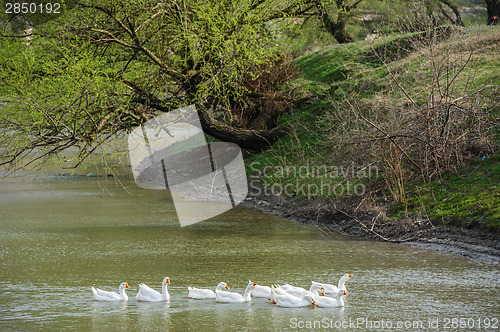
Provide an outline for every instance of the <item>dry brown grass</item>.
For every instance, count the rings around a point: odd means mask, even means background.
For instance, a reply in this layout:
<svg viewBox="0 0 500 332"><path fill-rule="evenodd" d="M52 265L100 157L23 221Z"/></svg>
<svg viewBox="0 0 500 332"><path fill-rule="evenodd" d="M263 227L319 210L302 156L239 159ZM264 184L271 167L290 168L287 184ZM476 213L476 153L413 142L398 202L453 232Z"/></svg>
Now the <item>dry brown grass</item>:
<svg viewBox="0 0 500 332"><path fill-rule="evenodd" d="M472 158L494 153L498 150L498 142L493 133L499 128L500 90L499 79L500 63L500 29L495 29L472 34L458 30L453 31L449 40L444 41L438 36L433 35L412 40L410 46L414 50L406 57L392 62L381 57L388 74L380 83L384 88L376 94L353 100L346 100L339 105L338 101L331 102L334 110L328 119L342 125L336 130L332 130L330 141L348 145L350 154L357 160L368 162L377 161L382 168L386 185L396 203L404 203L406 198L405 187L410 181L430 181L441 176L446 171L453 171Z"/></svg>

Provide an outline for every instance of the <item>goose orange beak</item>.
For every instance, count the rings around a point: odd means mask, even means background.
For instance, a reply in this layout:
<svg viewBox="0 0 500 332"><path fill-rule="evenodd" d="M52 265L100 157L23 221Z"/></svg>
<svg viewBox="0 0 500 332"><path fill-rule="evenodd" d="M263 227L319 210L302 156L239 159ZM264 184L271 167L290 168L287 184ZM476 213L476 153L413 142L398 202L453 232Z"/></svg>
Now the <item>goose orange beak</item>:
<svg viewBox="0 0 500 332"><path fill-rule="evenodd" d="M130 288L130 286L128 284L127 282L125 288Z"/></svg>
<svg viewBox="0 0 500 332"><path fill-rule="evenodd" d="M343 294L346 295L348 294L346 292L345 289Z"/></svg>
<svg viewBox="0 0 500 332"><path fill-rule="evenodd" d="M321 294L323 296L325 296L325 290L323 290Z"/></svg>
<svg viewBox="0 0 500 332"><path fill-rule="evenodd" d="M170 285L170 280L171 279L167 278L167 284Z"/></svg>
<svg viewBox="0 0 500 332"><path fill-rule="evenodd" d="M252 281L253 286L256 286L258 284L253 282Z"/></svg>
<svg viewBox="0 0 500 332"><path fill-rule="evenodd" d="M352 277L352 275L350 274L348 274L348 277Z"/></svg>
<svg viewBox="0 0 500 332"><path fill-rule="evenodd" d="M316 301L313 301L312 304L313 306L316 305Z"/></svg>
<svg viewBox="0 0 500 332"><path fill-rule="evenodd" d="M225 287L226 289L230 289L226 283Z"/></svg>

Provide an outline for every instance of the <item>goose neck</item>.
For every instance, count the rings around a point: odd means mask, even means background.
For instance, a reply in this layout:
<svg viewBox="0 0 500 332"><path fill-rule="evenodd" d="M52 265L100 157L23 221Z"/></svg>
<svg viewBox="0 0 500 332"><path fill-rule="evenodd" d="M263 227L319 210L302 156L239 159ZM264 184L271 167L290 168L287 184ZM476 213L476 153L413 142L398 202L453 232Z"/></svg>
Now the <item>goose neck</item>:
<svg viewBox="0 0 500 332"><path fill-rule="evenodd" d="M121 298L125 300L129 299L128 298L127 293L126 295L126 290L125 288L121 288L119 292Z"/></svg>
<svg viewBox="0 0 500 332"><path fill-rule="evenodd" d="M343 289L344 287L344 285L346 281L346 279L342 278L341 278L338 283L338 289Z"/></svg>
<svg viewBox="0 0 500 332"><path fill-rule="evenodd" d="M244 295L244 299L247 301L250 301L251 299L251 293L252 289L250 285L245 289Z"/></svg>

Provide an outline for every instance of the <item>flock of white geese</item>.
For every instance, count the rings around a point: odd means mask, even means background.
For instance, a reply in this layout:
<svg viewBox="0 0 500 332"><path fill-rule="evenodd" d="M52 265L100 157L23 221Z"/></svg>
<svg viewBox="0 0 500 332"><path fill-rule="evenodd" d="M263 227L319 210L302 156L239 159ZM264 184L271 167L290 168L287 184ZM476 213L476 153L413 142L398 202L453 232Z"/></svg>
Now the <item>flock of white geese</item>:
<svg viewBox="0 0 500 332"><path fill-rule="evenodd" d="M276 284L271 286L261 286L249 280L243 295L235 292L230 292L225 289L229 289L228 285L224 282L219 283L216 287L214 291L210 289L188 287L188 298L200 300L207 299L214 299L220 303L238 303L251 301L252 297L257 298L266 298L272 303L282 307L302 307L310 305L321 307L344 307L344 298L347 294L345 283L353 276L350 274L345 274L340 279L337 286L330 284L321 283L312 281L309 290L287 284L281 286ZM161 293L144 284L140 284L136 297L137 301L151 302L170 301L170 295L168 291L168 287L171 278L165 277L162 283L162 291ZM126 291L129 287L128 283L124 282L120 284L118 293L111 292L92 287L93 299L97 301L127 301L128 297Z"/></svg>

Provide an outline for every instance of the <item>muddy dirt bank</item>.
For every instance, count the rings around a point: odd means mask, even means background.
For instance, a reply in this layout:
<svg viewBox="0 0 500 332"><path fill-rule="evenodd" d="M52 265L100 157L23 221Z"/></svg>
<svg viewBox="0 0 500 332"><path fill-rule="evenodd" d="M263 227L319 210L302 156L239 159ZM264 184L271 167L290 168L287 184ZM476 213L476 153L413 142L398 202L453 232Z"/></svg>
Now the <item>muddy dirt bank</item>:
<svg viewBox="0 0 500 332"><path fill-rule="evenodd" d="M249 192L247 199L240 204L261 212L272 214L300 222L314 225L327 232L340 233L354 238L386 241L423 249L434 250L495 263L500 263L500 235L483 228L471 228L441 225L435 225L425 221L406 220L394 222L383 217L385 211L363 208L363 201L354 199L350 201L336 201L320 199L310 200L275 196L264 190Z"/></svg>

